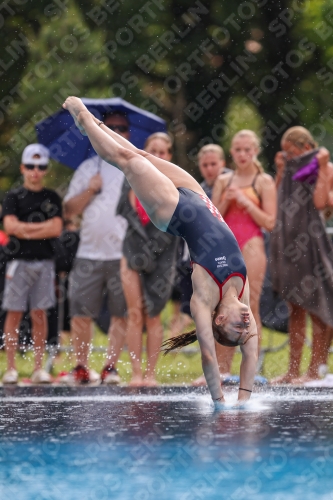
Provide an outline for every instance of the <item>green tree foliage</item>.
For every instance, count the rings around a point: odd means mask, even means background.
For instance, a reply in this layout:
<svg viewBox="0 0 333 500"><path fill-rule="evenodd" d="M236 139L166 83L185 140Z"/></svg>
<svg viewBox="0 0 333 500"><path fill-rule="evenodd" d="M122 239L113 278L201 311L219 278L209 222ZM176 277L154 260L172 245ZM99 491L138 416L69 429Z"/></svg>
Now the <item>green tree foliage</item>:
<svg viewBox="0 0 333 500"><path fill-rule="evenodd" d="M189 169L198 147L206 142L228 142L235 121L239 120L239 114L254 107L263 123L260 131L266 156L271 166L282 134L290 126L300 123L312 128L315 135L320 132L319 139L331 134L332 126L327 122L324 132L316 125L332 100L327 86L331 76L325 76L324 63L330 60L330 41L333 28L332 1L285 0L273 1L255 0L236 3L199 0L178 2L172 0L160 1L142 1L134 5L132 1L107 2L80 0L80 8L91 29L103 30L105 39L100 59L107 57L116 77L111 87L114 93L130 100L139 98L140 91L147 99L137 103L167 117L178 140L178 153L181 164ZM235 110L230 110L231 99L236 97L237 104ZM314 90L326 85L323 93ZM230 121L226 123L226 109Z"/></svg>
<svg viewBox="0 0 333 500"><path fill-rule="evenodd" d="M333 2L320 0L248 0L241 2L197 0L140 0L135 3L131 0L51 0L43 2L30 1L5 18L5 31L0 33L6 48L22 33L28 42L18 60L6 70L2 96L8 96L16 84L20 84L21 94L16 93L4 111L0 149L5 156L2 166L9 179L24 144L35 139L33 125L44 116L58 109L64 97L69 94L89 96L118 96L167 119L176 144L176 161L196 175L195 157L199 147L208 142L216 142L228 147L233 133L240 127L254 128L262 138L264 154L268 168L272 168L274 155L278 149L281 135L289 126L300 124L308 126L318 140L329 145L333 129L331 116L333 69L332 37L333 29Z"/></svg>
<svg viewBox="0 0 333 500"><path fill-rule="evenodd" d="M8 174L10 171L11 163L15 160L15 156L8 146L8 142L15 130L16 126L11 117L12 112L15 105L20 99L19 83L29 59L29 41L38 35L41 29L40 16L39 12L47 4L46 0L27 2L2 2L0 8L0 44L1 48L0 69L1 84L0 89L0 167L2 175L0 179L0 190L8 189L11 178Z"/></svg>
<svg viewBox="0 0 333 500"><path fill-rule="evenodd" d="M22 150L28 144L36 141L35 124L58 110L66 97L71 94L99 97L111 92L108 89L111 76L111 67L96 67L92 60L92 55L100 50L102 45L102 34L98 32L91 33L75 5L69 8L60 8L47 1L40 10L35 11L37 30L32 30L30 25L24 23L23 18L16 18L15 33L24 33L19 29L23 26L26 39L24 62L20 67L20 71L8 69L10 84L3 88L8 100L13 88L16 89L16 93L4 114L1 138L2 163L0 189L4 192L15 182L21 182L18 170ZM71 170L53 163L51 173L47 178L48 185L58 187L67 182L68 177L72 174Z"/></svg>

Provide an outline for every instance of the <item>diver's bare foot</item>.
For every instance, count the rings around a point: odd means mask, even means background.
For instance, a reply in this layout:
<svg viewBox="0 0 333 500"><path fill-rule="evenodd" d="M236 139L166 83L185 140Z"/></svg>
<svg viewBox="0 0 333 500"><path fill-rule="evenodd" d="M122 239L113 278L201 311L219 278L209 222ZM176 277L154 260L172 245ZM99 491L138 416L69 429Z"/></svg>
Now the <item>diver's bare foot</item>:
<svg viewBox="0 0 333 500"><path fill-rule="evenodd" d="M63 104L63 108L68 110L69 112L72 116L76 125L80 131L82 135L87 135L84 128L80 122L79 118L79 114L83 111L87 111L89 114L89 112L86 107L83 103L82 100L76 97L72 96L71 96L67 98Z"/></svg>
<svg viewBox="0 0 333 500"><path fill-rule="evenodd" d="M192 382L192 385L195 386L203 386L207 385L206 380L204 375L203 375L199 377Z"/></svg>
<svg viewBox="0 0 333 500"><path fill-rule="evenodd" d="M158 383L155 378L156 377L150 376L145 376L143 380L143 385L146 386L151 387L155 387L159 384Z"/></svg>
<svg viewBox="0 0 333 500"><path fill-rule="evenodd" d="M271 380L270 379L270 384L273 385L291 384L295 377L293 374L286 373L286 374L276 377Z"/></svg>
<svg viewBox="0 0 333 500"><path fill-rule="evenodd" d="M142 376L136 375L137 376L132 376L132 378L129 383L129 386L132 387L140 387L144 385L143 379Z"/></svg>

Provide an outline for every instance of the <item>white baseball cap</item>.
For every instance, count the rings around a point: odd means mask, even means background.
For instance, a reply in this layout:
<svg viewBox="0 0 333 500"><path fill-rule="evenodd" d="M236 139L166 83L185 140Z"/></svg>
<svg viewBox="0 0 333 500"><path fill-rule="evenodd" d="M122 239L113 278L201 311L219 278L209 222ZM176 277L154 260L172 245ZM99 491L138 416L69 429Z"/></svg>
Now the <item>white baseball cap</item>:
<svg viewBox="0 0 333 500"><path fill-rule="evenodd" d="M34 143L36 144L31 144L26 147L23 151L22 156L22 161L21 159L22 164L46 165L47 165L49 161L49 151L46 147L38 143ZM39 155L41 158L34 158L35 155Z"/></svg>

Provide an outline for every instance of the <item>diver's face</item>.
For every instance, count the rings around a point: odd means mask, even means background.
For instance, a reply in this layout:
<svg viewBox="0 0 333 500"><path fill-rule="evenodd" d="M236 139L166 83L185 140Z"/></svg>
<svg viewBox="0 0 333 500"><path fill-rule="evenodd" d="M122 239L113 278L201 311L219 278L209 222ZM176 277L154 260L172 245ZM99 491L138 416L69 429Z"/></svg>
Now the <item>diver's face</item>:
<svg viewBox="0 0 333 500"><path fill-rule="evenodd" d="M248 306L239 302L238 304L233 304L233 307L224 307L222 306L220 310L215 319L215 324L222 326L228 337L230 341L236 342L240 345L245 343L247 341L250 331L250 317L249 310Z"/></svg>

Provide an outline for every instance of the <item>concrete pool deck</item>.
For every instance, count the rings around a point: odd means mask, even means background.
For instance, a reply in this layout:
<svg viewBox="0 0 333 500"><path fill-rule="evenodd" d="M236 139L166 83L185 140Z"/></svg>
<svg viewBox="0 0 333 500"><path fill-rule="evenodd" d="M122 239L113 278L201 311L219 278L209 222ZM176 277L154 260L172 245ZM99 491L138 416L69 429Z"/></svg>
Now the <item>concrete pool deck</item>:
<svg viewBox="0 0 333 500"><path fill-rule="evenodd" d="M163 385L156 387L143 387L137 388L121 385L123 386L75 386L53 385L48 386L36 385L23 385L11 386L7 385L5 386L0 386L0 398L5 398L18 397L22 398L27 397L81 397L85 397L90 396L97 397L142 396L152 396L193 395L208 395L208 391L207 387L196 387L189 385ZM333 388L329 387L311 387L284 385L276 386L264 385L264 386L254 386L253 394L278 394L279 396L297 394L316 395L333 394ZM237 386L223 386L223 391L227 394L236 391Z"/></svg>

